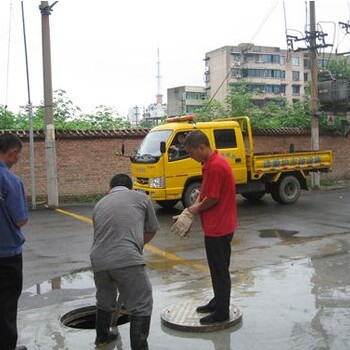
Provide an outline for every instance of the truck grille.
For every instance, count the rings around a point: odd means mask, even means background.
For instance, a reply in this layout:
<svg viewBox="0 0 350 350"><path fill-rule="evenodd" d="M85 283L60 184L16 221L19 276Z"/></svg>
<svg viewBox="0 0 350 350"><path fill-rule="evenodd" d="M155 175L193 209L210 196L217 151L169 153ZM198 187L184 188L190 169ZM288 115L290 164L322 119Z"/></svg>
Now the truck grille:
<svg viewBox="0 0 350 350"><path fill-rule="evenodd" d="M137 182L143 185L147 185L149 183L149 179L147 178L137 178Z"/></svg>

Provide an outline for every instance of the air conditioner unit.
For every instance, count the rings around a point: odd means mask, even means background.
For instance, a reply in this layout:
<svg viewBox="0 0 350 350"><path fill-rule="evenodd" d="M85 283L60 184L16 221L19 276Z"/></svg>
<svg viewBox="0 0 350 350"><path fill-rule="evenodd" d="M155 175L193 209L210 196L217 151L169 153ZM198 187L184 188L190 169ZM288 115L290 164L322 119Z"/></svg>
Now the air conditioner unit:
<svg viewBox="0 0 350 350"><path fill-rule="evenodd" d="M238 61L237 61L233 64L236 66L240 66L241 63Z"/></svg>

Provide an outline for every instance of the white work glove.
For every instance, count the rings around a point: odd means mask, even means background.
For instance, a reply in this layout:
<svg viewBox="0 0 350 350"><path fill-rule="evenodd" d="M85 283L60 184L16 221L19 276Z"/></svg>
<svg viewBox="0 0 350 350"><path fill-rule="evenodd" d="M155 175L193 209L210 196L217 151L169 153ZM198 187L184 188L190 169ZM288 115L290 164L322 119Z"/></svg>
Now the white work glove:
<svg viewBox="0 0 350 350"><path fill-rule="evenodd" d="M186 207L182 212L182 213L178 215L173 217L173 219L176 222L172 225L171 230L172 233L177 235L180 237L184 237L188 236L193 220L193 215Z"/></svg>

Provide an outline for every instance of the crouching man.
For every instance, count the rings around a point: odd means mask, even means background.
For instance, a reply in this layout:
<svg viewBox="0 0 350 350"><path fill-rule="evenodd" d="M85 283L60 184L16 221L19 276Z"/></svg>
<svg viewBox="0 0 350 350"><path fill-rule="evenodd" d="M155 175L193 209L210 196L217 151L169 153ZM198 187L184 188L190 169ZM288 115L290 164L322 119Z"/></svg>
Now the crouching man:
<svg viewBox="0 0 350 350"><path fill-rule="evenodd" d="M154 236L159 226L152 202L147 195L132 190L132 179L126 174L117 174L110 180L110 192L97 203L93 211L93 217L94 237L90 256L96 289L96 337L95 344L99 347L116 340L117 336L110 331L111 317L117 306L117 297L119 292L119 300L130 314L130 341L132 350L148 350L147 340L149 332L153 302L151 285L145 270L145 264L143 256L144 244L148 243Z"/></svg>

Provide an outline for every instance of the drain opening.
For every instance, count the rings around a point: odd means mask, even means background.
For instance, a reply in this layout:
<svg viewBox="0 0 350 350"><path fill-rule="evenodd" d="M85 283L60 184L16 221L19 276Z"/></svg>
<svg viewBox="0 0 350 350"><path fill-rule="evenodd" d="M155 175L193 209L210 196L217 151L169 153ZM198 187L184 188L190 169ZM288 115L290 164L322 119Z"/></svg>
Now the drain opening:
<svg viewBox="0 0 350 350"><path fill-rule="evenodd" d="M61 324L67 327L77 329L95 329L96 321L96 306L90 306L86 307L75 309L63 315L60 319ZM117 310L112 317L111 326L112 327L124 324L130 322L130 315L126 314L124 310Z"/></svg>

